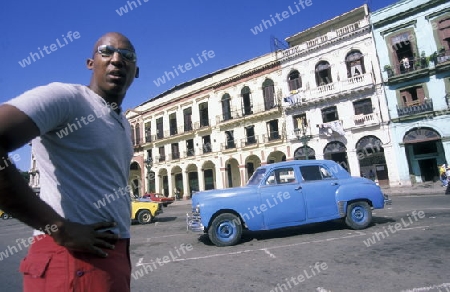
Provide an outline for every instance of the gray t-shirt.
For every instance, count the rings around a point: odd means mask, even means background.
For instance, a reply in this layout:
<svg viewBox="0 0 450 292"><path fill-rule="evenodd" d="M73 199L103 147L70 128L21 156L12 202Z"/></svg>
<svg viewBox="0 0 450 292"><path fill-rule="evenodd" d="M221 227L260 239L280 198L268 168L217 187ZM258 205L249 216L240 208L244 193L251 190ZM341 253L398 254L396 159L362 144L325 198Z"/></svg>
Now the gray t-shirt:
<svg viewBox="0 0 450 292"><path fill-rule="evenodd" d="M34 121L40 130L40 136L32 141L32 150L35 155L40 176L40 197L56 210L58 214L71 221L86 224L108 221L117 222L117 226L110 230L124 238L130 238L130 217L131 211L130 188L128 184L129 168L133 153L130 126L123 113L117 114L114 110L114 105L109 106L102 98L86 86L73 84L52 83L46 86L34 88L7 102L22 111ZM42 232L35 230L35 235Z"/></svg>

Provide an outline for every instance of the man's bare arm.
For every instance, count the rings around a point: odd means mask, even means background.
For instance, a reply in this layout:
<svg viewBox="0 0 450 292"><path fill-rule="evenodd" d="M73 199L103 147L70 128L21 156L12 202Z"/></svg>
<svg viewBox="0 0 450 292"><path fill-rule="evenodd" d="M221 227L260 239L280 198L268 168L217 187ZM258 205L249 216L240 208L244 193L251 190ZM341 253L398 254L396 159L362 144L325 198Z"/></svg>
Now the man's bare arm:
<svg viewBox="0 0 450 292"><path fill-rule="evenodd" d="M56 242L69 248L95 253L101 256L106 256L106 253L98 247L112 248L113 247L102 239L114 239L118 236L96 232L99 229L112 226L111 222L99 223L89 226L69 222L62 217L47 204L38 197L34 193L15 166L9 163L8 157L8 153L21 147L39 135L39 130L35 123L23 112L12 106L4 104L0 106L0 208L17 219L34 228L40 230L48 229L51 225L55 231L50 234Z"/></svg>

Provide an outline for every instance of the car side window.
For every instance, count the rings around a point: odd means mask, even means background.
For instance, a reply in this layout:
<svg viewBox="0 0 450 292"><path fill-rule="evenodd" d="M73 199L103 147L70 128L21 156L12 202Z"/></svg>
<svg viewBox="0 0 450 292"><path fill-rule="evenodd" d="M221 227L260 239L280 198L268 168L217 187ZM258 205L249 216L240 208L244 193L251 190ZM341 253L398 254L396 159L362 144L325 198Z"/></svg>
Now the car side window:
<svg viewBox="0 0 450 292"><path fill-rule="evenodd" d="M322 174L318 165L311 165L307 166L302 166L300 167L300 171L302 175L304 181L309 181L322 180Z"/></svg>
<svg viewBox="0 0 450 292"><path fill-rule="evenodd" d="M268 176L265 183L267 185L275 185L291 183L296 183L297 181L296 177L295 176L294 169L291 167L287 168L281 168L273 170Z"/></svg>
<svg viewBox="0 0 450 292"><path fill-rule="evenodd" d="M333 176L329 170L325 167L324 166L320 166L319 168L322 175L322 179L332 179L333 177Z"/></svg>

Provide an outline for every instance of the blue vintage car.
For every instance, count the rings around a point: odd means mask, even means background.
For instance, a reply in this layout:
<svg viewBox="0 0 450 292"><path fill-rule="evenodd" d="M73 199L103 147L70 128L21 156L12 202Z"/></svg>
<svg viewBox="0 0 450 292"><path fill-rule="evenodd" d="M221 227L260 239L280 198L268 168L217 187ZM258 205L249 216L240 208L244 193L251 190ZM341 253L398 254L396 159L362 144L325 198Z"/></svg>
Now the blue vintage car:
<svg viewBox="0 0 450 292"><path fill-rule="evenodd" d="M217 246L230 246L236 244L240 241L243 229L254 231L275 229L343 218L347 226L355 230L366 228L372 221L372 209L381 209L391 201L383 194L379 186L371 180L360 177L353 177L336 162L328 160L295 160L271 164L259 167L250 178L246 186L242 187L196 192L192 198L192 214L187 214L187 226L188 230L207 233L210 240Z"/></svg>

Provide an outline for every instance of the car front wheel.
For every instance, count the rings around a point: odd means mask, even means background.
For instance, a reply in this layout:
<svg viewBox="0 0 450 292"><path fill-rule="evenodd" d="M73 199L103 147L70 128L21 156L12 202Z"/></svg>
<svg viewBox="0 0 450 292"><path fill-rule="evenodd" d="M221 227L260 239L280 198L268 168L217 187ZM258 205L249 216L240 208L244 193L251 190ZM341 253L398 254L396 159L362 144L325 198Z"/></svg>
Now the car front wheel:
<svg viewBox="0 0 450 292"><path fill-rule="evenodd" d="M152 216L150 212L151 211L145 210L141 210L143 211L140 211L137 218L139 223L142 224L147 224L151 222L152 220Z"/></svg>
<svg viewBox="0 0 450 292"><path fill-rule="evenodd" d="M10 218L10 216L8 214L4 213L3 212L2 219L5 220L6 220Z"/></svg>
<svg viewBox="0 0 450 292"><path fill-rule="evenodd" d="M213 244L220 247L227 246L231 246L236 244L240 241L242 233L242 225L239 217L233 214L229 213L223 213L218 216L212 221L211 225L208 230L208 235Z"/></svg>
<svg viewBox="0 0 450 292"><path fill-rule="evenodd" d="M355 202L350 204L347 208L347 212L345 220L346 225L352 229L357 230L363 229L367 227L371 223L372 217L372 213L370 205L367 202L361 201Z"/></svg>

